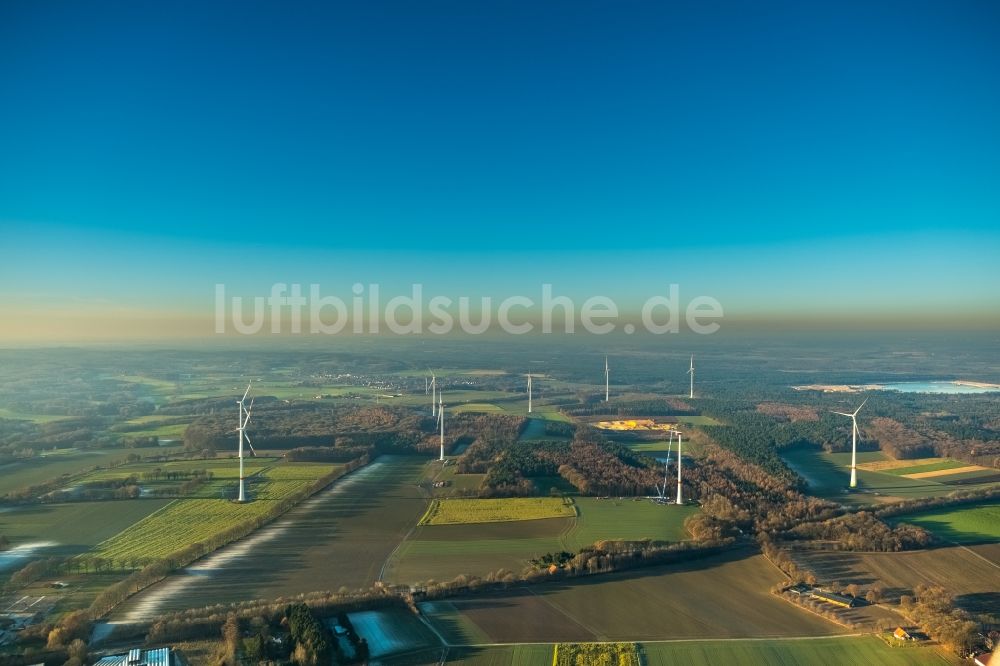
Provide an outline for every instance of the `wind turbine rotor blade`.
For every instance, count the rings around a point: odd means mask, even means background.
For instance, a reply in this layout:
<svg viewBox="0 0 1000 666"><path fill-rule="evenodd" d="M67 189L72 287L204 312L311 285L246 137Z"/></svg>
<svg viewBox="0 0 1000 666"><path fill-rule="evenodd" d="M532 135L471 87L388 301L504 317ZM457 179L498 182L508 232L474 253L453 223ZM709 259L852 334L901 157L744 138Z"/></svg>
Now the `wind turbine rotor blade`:
<svg viewBox="0 0 1000 666"><path fill-rule="evenodd" d="M241 400L240 399L241 404L246 398L249 393L252 384L252 380L248 385L246 390Z"/></svg>
<svg viewBox="0 0 1000 666"><path fill-rule="evenodd" d="M853 417L854 415L849 413L837 412L835 411L831 413L833 413L839 415L841 415L847 417Z"/></svg>
<svg viewBox="0 0 1000 666"><path fill-rule="evenodd" d="M857 408L853 414L853 415L857 415L864 406L866 403L868 398L865 398L861 405Z"/></svg>
<svg viewBox="0 0 1000 666"><path fill-rule="evenodd" d="M249 436L244 433L244 438L246 442L249 447L253 457L256 457L256 453L250 441L250 440Z"/></svg>

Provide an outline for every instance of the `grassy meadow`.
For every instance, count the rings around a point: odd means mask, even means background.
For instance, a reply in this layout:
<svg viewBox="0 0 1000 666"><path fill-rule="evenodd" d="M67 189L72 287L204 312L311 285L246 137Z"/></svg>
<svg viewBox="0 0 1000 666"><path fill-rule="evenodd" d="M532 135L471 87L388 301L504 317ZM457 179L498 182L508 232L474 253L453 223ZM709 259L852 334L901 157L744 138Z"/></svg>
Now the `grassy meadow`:
<svg viewBox="0 0 1000 666"><path fill-rule="evenodd" d="M660 505L647 500L636 501L631 499L618 500L614 498L600 499L593 497L576 497L575 501L579 515L570 528L560 536L561 542L566 550L574 552L597 541L606 539L639 540L647 538L657 541L679 541L690 538L682 524L686 518L698 512L697 506Z"/></svg>
<svg viewBox="0 0 1000 666"><path fill-rule="evenodd" d="M1000 503L993 502L955 508L946 508L894 517L894 521L912 523L924 528L941 538L955 543L972 544L1000 542Z"/></svg>

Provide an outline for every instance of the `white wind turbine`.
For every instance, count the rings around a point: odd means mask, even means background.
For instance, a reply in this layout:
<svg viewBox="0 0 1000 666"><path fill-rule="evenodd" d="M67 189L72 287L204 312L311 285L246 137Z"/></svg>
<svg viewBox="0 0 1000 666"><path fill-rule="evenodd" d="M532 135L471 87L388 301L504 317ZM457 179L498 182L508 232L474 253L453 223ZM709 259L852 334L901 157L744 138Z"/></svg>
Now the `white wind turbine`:
<svg viewBox="0 0 1000 666"><path fill-rule="evenodd" d="M867 401L867 397L856 410L852 413L833 412L836 414L848 417L852 419L852 449L851 470L850 487L854 489L857 485L856 464L856 449L858 429L856 417Z"/></svg>
<svg viewBox="0 0 1000 666"><path fill-rule="evenodd" d="M239 424L238 428L239 442L238 450L239 464L239 476L238 503L246 502L245 487L244 458L244 440L255 457L255 452L246 431L247 426L250 421L250 416L253 404L253 397L248 408L245 404L245 402L250 390L252 382L248 386L241 400L237 401L239 412Z"/></svg>
<svg viewBox="0 0 1000 666"><path fill-rule="evenodd" d="M527 384L528 406L527 412L532 414L532 375L528 372L527 379Z"/></svg>
<svg viewBox="0 0 1000 666"><path fill-rule="evenodd" d="M439 400L437 412L437 419L440 432L440 451L439 460L444 462L444 409L440 391L438 394Z"/></svg>
<svg viewBox="0 0 1000 666"><path fill-rule="evenodd" d="M678 440L678 452L677 475L677 491L676 504L681 505L683 504L682 488L682 433L677 430Z"/></svg>
<svg viewBox="0 0 1000 666"><path fill-rule="evenodd" d="M605 371L606 389L605 402L609 402L609 371L608 358L606 355L605 362Z"/></svg>
<svg viewBox="0 0 1000 666"><path fill-rule="evenodd" d="M693 360L693 355L691 355L690 362L690 366L687 374L691 375L690 376L690 385L689 398L693 400L693 396L694 374L695 370Z"/></svg>
<svg viewBox="0 0 1000 666"><path fill-rule="evenodd" d="M432 371L431 373L431 379L430 383L431 391L432 416L436 416L437 401L436 398L437 389L436 384L436 377Z"/></svg>

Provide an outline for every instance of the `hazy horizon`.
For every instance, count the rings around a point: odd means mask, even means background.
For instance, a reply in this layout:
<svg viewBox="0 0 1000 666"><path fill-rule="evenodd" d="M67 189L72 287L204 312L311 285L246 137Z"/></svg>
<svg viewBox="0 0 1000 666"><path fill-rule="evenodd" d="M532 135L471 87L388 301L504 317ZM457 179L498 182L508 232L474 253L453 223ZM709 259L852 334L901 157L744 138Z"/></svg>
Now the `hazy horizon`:
<svg viewBox="0 0 1000 666"><path fill-rule="evenodd" d="M678 283L684 301L703 294L722 304L725 325L968 328L1000 328L1000 133L995 118L1000 99L996 5L974 2L903 10L892 3L699 7L697 3L580 6L575 3L390 5L303 3L290 10L264 5L248 13L239 5L145 7L103 1L79 7L8 1L0 10L0 82L10 103L0 108L0 225L7 254L0 268L0 341L211 337L215 284L246 298L266 294L274 283L321 284L325 292L349 296L352 284L380 284L385 295L406 294L414 282L446 298L532 296L545 282L577 302L604 295L633 315L644 300Z"/></svg>

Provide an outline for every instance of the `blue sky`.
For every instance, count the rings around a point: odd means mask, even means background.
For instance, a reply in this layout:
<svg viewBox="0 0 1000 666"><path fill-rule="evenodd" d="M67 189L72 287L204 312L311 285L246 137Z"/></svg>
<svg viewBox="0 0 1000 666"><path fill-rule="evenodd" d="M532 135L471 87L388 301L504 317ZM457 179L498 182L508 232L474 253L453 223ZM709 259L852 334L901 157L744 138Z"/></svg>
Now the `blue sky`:
<svg viewBox="0 0 1000 666"><path fill-rule="evenodd" d="M994 2L531 3L525 2L74 3L7 0L0 7L0 223L6 251L0 271L0 297L9 310L31 313L72 306L93 314L137 307L207 314L215 282L260 294L274 281L318 281L344 291L355 281L402 285L417 281L448 293L515 293L547 281L569 294L607 293L623 300L644 298L672 281L694 293L716 294L730 312L800 313L997 312L1000 271L1000 11Z"/></svg>

